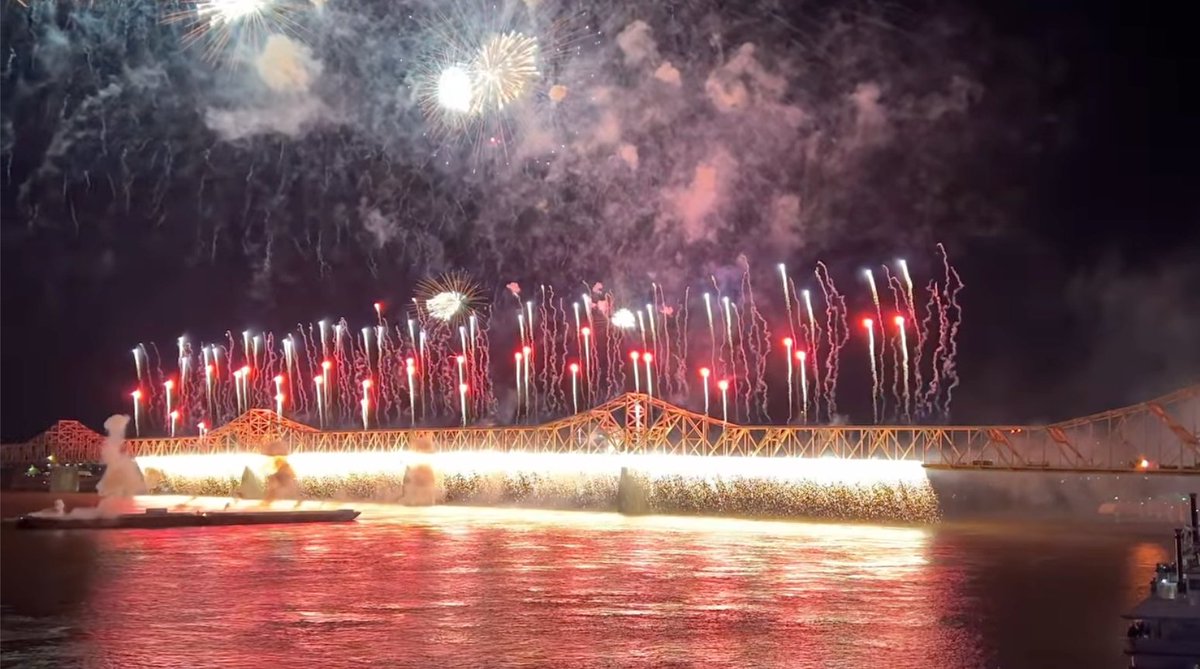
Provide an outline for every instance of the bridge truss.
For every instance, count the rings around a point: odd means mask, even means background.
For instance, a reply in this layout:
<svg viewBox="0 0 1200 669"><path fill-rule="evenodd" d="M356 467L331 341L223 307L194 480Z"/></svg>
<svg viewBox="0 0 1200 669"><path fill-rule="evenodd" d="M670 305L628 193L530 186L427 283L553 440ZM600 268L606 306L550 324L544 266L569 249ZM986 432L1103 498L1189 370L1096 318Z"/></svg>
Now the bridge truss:
<svg viewBox="0 0 1200 669"><path fill-rule="evenodd" d="M919 461L932 468L1200 474L1200 384L1147 402L1045 426L742 426L686 410L643 394L629 393L588 411L540 425L526 426L325 431L278 416L266 409L254 409L204 436L132 439L125 442L124 451L134 455L200 454L222 452L339 452L408 450L419 441L426 441L439 451L489 450L558 453L644 453L688 455L874 459ZM59 463L99 462L103 437L75 421L61 421L25 444L0 446L0 462L23 466L52 458Z"/></svg>

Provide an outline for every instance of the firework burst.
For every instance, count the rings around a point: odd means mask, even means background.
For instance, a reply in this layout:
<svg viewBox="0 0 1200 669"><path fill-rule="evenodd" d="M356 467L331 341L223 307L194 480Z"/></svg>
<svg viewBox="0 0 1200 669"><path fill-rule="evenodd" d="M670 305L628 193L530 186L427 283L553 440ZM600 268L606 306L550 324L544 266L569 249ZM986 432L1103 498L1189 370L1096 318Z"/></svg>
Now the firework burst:
<svg viewBox="0 0 1200 669"><path fill-rule="evenodd" d="M476 107L482 112L503 110L509 104L519 99L530 91L539 75L537 64L538 44L535 39L517 32L510 32L490 37L482 46L472 66L472 88Z"/></svg>
<svg viewBox="0 0 1200 669"><path fill-rule="evenodd" d="M437 321L449 324L455 324L466 319L483 306L484 302L480 287L468 274L461 272L450 272L435 278L423 280L418 287L416 301L418 311Z"/></svg>
<svg viewBox="0 0 1200 669"><path fill-rule="evenodd" d="M296 35L299 31L298 17L300 13L312 7L310 3L299 0L193 0L182 3L181 9L165 12L163 24L180 24L186 27L181 40L186 48L202 43L205 57L209 61L232 60L230 46L244 44L256 49L272 34Z"/></svg>

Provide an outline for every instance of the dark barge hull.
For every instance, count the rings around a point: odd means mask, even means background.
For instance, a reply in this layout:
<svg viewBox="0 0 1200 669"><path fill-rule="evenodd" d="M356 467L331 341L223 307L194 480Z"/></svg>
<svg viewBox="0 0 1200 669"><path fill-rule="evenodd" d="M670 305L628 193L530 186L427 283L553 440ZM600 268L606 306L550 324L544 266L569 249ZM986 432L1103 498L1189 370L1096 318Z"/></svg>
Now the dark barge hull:
<svg viewBox="0 0 1200 669"><path fill-rule="evenodd" d="M351 522L361 515L359 511L345 509L339 510L263 511L249 511L177 512L173 513L153 512L120 515L112 517L80 518L26 515L17 519L16 528L23 529L159 529L181 527L197 527L337 522Z"/></svg>

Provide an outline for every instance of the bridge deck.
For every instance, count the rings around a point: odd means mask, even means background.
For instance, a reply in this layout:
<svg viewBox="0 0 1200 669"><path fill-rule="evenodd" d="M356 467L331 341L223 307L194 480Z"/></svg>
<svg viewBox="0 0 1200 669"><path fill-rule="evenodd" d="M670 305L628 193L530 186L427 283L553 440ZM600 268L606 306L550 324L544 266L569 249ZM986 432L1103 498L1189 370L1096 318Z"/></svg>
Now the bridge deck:
<svg viewBox="0 0 1200 669"><path fill-rule="evenodd" d="M218 452L338 452L405 450L422 441L441 451L484 450L562 453L651 453L706 456L823 457L920 461L932 469L996 469L1014 471L1105 473L1130 471L1160 474L1200 474L1200 384L1134 406L1045 426L745 426L728 423L640 394L629 393L588 411L537 426L399 429L356 431L324 431L255 408L203 437L130 439L125 449L135 455L200 454ZM75 421L62 421L25 444L0 446L0 462L16 465L43 462L51 455L59 463L97 462L103 437Z"/></svg>

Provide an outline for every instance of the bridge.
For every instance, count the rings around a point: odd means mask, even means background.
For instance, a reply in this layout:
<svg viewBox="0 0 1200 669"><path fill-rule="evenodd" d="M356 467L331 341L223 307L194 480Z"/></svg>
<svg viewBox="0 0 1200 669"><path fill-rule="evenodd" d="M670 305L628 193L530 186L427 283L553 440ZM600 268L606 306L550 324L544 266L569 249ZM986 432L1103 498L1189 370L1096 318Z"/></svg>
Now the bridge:
<svg viewBox="0 0 1200 669"><path fill-rule="evenodd" d="M293 453L386 452L409 450L419 440L429 440L438 451L499 451L503 452L675 454L680 455L871 459L919 461L928 468L1200 475L1200 383L1147 402L1049 425L935 426L744 426L686 410L645 394L628 393L592 409L537 426L386 429L343 431L321 430L257 408L202 436L129 439L124 450L136 456L226 453L288 452ZM0 464L22 466L54 460L59 463L98 463L103 436L76 421L62 421L26 443L0 446Z"/></svg>

